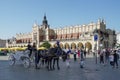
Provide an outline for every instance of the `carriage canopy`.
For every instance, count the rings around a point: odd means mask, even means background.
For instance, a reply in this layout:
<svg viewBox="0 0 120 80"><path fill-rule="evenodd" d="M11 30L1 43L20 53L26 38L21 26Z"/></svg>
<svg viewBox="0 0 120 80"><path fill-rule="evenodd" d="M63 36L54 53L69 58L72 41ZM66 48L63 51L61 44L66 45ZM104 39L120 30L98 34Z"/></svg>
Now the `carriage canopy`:
<svg viewBox="0 0 120 80"><path fill-rule="evenodd" d="M38 50L47 50L47 48L43 47L39 47Z"/></svg>

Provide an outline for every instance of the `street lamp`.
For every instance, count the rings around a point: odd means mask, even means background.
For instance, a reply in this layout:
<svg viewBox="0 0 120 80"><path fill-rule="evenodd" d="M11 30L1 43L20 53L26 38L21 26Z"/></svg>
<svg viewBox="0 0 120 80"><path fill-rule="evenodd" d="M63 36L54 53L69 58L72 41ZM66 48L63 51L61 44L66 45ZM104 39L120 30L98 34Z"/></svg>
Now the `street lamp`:
<svg viewBox="0 0 120 80"><path fill-rule="evenodd" d="M94 31L94 37L95 45L96 55L95 53L96 60L95 61L97 65L97 52L98 54L97 49L97 47L98 43L97 45L98 37L98 30L96 28Z"/></svg>

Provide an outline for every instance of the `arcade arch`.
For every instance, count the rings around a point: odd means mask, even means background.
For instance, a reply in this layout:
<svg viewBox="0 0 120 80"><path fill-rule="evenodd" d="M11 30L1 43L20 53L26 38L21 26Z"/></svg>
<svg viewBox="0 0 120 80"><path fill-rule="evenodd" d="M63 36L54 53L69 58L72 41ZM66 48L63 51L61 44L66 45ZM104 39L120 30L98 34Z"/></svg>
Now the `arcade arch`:
<svg viewBox="0 0 120 80"><path fill-rule="evenodd" d="M76 44L74 43L71 44L71 49L76 49Z"/></svg>
<svg viewBox="0 0 120 80"><path fill-rule="evenodd" d="M79 49L80 48L81 50L81 48L85 48L84 47L83 43L79 42L77 45Z"/></svg>
<svg viewBox="0 0 120 80"><path fill-rule="evenodd" d="M71 48L70 47L68 43L65 43L65 47L64 45L65 49Z"/></svg>
<svg viewBox="0 0 120 80"><path fill-rule="evenodd" d="M85 47L87 51L92 49L92 44L90 42L86 42L85 45Z"/></svg>
<svg viewBox="0 0 120 80"><path fill-rule="evenodd" d="M57 46L56 42L55 44L52 44L54 45L50 47L57 47ZM60 47L63 48L63 44L61 43L60 42Z"/></svg>
<svg viewBox="0 0 120 80"><path fill-rule="evenodd" d="M57 44L56 43L51 47L55 47L53 48L57 47Z"/></svg>
<svg viewBox="0 0 120 80"><path fill-rule="evenodd" d="M61 43L60 42L60 47L63 48L63 44Z"/></svg>

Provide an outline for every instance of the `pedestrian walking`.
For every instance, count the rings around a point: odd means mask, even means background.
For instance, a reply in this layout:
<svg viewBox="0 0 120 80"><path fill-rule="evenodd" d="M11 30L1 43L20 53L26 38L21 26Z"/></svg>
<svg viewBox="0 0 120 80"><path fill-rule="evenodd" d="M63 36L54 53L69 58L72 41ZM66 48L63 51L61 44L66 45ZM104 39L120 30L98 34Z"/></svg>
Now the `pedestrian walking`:
<svg viewBox="0 0 120 80"><path fill-rule="evenodd" d="M114 59L114 63L113 67L114 67L118 68L118 64L119 56L116 51L115 49L114 51L114 55L113 53Z"/></svg>
<svg viewBox="0 0 120 80"><path fill-rule="evenodd" d="M29 56L30 57L31 57L32 51L32 46L30 45L30 41L27 46L27 49L30 51Z"/></svg>
<svg viewBox="0 0 120 80"><path fill-rule="evenodd" d="M100 53L100 64L104 64L104 50L101 50Z"/></svg>
<svg viewBox="0 0 120 80"><path fill-rule="evenodd" d="M78 48L77 55L78 53L78 57L80 60L80 50Z"/></svg>
<svg viewBox="0 0 120 80"><path fill-rule="evenodd" d="M84 51L84 56L86 59L86 53L87 53L85 49Z"/></svg>
<svg viewBox="0 0 120 80"><path fill-rule="evenodd" d="M80 52L80 68L83 68L84 66L84 51L82 49Z"/></svg>
<svg viewBox="0 0 120 80"><path fill-rule="evenodd" d="M78 50L75 50L73 51L74 61L78 60L77 59L76 57L77 51Z"/></svg>
<svg viewBox="0 0 120 80"><path fill-rule="evenodd" d="M109 61L109 59L110 53L108 49L106 49L105 52L105 63L106 65Z"/></svg>
<svg viewBox="0 0 120 80"><path fill-rule="evenodd" d="M32 51L35 55L35 69L39 69L38 66L38 62L39 64L40 57L37 50L36 43L33 43L32 50Z"/></svg>
<svg viewBox="0 0 120 80"><path fill-rule="evenodd" d="M70 68L70 54L67 54L66 64L67 68Z"/></svg>
<svg viewBox="0 0 120 80"><path fill-rule="evenodd" d="M110 65L113 67L114 63L114 57L112 52L109 56Z"/></svg>
<svg viewBox="0 0 120 80"><path fill-rule="evenodd" d="M72 50L68 49L67 54L66 64L67 68L70 68L70 57L71 51Z"/></svg>

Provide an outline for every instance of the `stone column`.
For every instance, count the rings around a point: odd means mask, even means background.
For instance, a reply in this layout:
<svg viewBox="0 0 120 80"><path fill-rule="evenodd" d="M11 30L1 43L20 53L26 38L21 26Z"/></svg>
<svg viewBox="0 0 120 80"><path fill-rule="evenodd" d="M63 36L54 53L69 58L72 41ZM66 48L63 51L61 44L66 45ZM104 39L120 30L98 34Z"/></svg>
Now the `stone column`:
<svg viewBox="0 0 120 80"><path fill-rule="evenodd" d="M37 27L37 48L39 48L39 43L40 45L39 38L39 27Z"/></svg>

